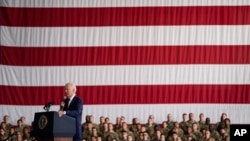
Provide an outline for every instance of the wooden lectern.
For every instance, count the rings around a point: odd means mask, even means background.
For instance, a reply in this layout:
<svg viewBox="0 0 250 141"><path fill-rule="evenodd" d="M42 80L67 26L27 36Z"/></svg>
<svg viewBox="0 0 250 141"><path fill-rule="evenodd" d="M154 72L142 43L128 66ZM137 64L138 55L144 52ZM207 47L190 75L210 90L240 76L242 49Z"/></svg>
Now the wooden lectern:
<svg viewBox="0 0 250 141"><path fill-rule="evenodd" d="M75 119L71 117L64 115L61 117L58 116L58 112L52 111L54 112L43 112L35 113L35 115L33 125L33 131L37 141L72 141L73 137L76 132L76 126Z"/></svg>

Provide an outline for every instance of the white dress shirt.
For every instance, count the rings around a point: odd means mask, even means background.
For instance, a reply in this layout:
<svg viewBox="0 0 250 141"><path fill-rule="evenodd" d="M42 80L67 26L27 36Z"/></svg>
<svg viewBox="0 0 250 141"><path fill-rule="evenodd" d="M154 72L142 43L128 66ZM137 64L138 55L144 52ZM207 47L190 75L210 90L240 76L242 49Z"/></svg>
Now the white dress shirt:
<svg viewBox="0 0 250 141"><path fill-rule="evenodd" d="M72 100L75 96L75 94L73 94L70 98L68 104L68 108L69 106L72 101Z"/></svg>

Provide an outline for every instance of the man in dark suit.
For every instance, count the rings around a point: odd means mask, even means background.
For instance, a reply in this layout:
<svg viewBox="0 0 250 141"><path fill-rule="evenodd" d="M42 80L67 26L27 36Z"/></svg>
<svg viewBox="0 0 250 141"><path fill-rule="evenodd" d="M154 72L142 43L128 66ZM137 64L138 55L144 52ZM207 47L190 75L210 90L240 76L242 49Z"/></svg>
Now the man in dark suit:
<svg viewBox="0 0 250 141"><path fill-rule="evenodd" d="M60 117L64 115L64 114L71 117L75 118L76 122L76 133L73 138L73 141L81 141L82 137L82 133L81 124L82 118L83 102L80 97L76 96L76 86L72 83L66 83L65 86L65 91L66 99L61 103L59 113L58 111L59 117Z"/></svg>

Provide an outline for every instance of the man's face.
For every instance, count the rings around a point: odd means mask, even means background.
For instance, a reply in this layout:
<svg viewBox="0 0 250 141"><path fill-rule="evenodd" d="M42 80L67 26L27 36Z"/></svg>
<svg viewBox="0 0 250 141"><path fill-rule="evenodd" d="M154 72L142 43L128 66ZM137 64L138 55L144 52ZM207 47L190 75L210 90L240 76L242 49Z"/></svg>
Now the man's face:
<svg viewBox="0 0 250 141"><path fill-rule="evenodd" d="M14 128L10 128L10 132L11 134L15 133L15 129Z"/></svg>
<svg viewBox="0 0 250 141"><path fill-rule="evenodd" d="M75 92L75 90L71 84L66 84L65 87L65 94L67 98L70 98Z"/></svg>
<svg viewBox="0 0 250 141"><path fill-rule="evenodd" d="M195 114L191 113L189 115L190 120L193 120L194 119L194 115Z"/></svg>
<svg viewBox="0 0 250 141"><path fill-rule="evenodd" d="M222 114L222 116L223 120L227 118L227 115L226 114Z"/></svg>
<svg viewBox="0 0 250 141"><path fill-rule="evenodd" d="M145 132L143 135L144 140L147 140L148 138L148 134Z"/></svg>
<svg viewBox="0 0 250 141"><path fill-rule="evenodd" d="M172 115L170 114L168 114L167 117L168 120L171 121L172 121Z"/></svg>
<svg viewBox="0 0 250 141"><path fill-rule="evenodd" d="M207 131L206 130L205 135L208 139L210 137L210 133L211 132Z"/></svg>
<svg viewBox="0 0 250 141"><path fill-rule="evenodd" d="M100 117L100 122L103 123L105 122L105 118L104 117Z"/></svg>
<svg viewBox="0 0 250 141"><path fill-rule="evenodd" d="M113 130L113 125L111 124L108 125L109 130Z"/></svg>
<svg viewBox="0 0 250 141"><path fill-rule="evenodd" d="M200 114L200 120L204 120L205 118L203 114Z"/></svg>
<svg viewBox="0 0 250 141"><path fill-rule="evenodd" d="M23 123L20 119L18 122L18 126L19 124L20 126L24 124Z"/></svg>
<svg viewBox="0 0 250 141"><path fill-rule="evenodd" d="M230 125L230 121L228 120L226 120L225 123L226 125Z"/></svg>
<svg viewBox="0 0 250 141"><path fill-rule="evenodd" d="M10 120L9 116L4 116L4 120L7 124Z"/></svg>
<svg viewBox="0 0 250 141"><path fill-rule="evenodd" d="M182 117L184 121L187 121L188 120L188 116L185 114L184 113Z"/></svg>
<svg viewBox="0 0 250 141"><path fill-rule="evenodd" d="M192 124L193 130L197 130L198 128L197 124L193 124L193 126Z"/></svg>

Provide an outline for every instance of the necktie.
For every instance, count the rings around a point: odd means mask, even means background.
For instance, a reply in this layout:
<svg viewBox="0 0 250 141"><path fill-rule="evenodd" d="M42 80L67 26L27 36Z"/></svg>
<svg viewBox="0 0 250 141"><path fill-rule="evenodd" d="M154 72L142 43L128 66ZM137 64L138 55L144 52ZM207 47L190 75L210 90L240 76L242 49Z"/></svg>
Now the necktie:
<svg viewBox="0 0 250 141"><path fill-rule="evenodd" d="M68 108L70 98L69 100L68 97L65 101L65 107Z"/></svg>
<svg viewBox="0 0 250 141"><path fill-rule="evenodd" d="M69 107L72 100L73 99L69 99L68 106Z"/></svg>

